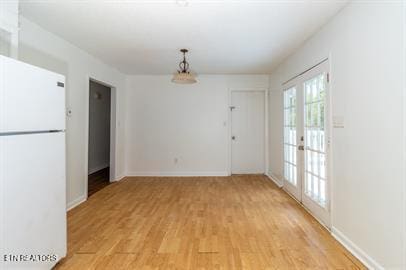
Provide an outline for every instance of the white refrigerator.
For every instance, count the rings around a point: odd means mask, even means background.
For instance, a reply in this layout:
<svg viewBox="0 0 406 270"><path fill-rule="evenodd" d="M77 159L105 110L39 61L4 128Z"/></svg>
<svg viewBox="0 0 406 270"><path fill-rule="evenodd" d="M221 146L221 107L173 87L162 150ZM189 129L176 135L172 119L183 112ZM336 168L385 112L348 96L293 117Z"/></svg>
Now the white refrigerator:
<svg viewBox="0 0 406 270"><path fill-rule="evenodd" d="M0 269L50 269L62 258L66 255L66 205L65 148L65 80L64 76L9 58L0 56L0 253Z"/></svg>

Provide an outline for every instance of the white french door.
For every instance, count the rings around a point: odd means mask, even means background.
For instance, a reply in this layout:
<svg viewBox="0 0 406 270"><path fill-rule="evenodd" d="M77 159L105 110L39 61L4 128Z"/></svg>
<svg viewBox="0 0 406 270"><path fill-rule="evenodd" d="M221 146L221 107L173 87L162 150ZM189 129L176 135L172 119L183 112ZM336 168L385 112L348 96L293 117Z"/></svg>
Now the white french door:
<svg viewBox="0 0 406 270"><path fill-rule="evenodd" d="M284 178L285 182L284 187L297 199L301 202L301 191L300 168L300 162L298 152L299 143L298 134L298 125L297 116L298 108L297 104L298 98L298 94L297 87L293 85L284 91Z"/></svg>
<svg viewBox="0 0 406 270"><path fill-rule="evenodd" d="M330 197L329 195L330 185L328 174L329 137L329 104L328 81L328 61L325 61L292 80L286 86L284 92L284 187L290 193L299 201L317 218L328 227L330 227L330 213L329 209Z"/></svg>

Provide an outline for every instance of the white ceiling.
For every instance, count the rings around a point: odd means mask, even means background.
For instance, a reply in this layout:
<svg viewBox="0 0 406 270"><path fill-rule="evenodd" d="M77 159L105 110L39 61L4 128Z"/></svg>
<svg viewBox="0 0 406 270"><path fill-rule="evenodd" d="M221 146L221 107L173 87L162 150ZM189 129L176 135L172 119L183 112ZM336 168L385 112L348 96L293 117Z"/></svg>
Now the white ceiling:
<svg viewBox="0 0 406 270"><path fill-rule="evenodd" d="M152 1L120 0L98 1L94 0L78 1L33 1L21 0L21 12L23 16L76 45L126 74L169 74L175 71L181 56L178 50L184 47L190 50L188 58L192 70L199 74L239 74L268 73L286 57L314 33L345 5L347 1L250 1L214 0L210 1L184 0Z"/></svg>

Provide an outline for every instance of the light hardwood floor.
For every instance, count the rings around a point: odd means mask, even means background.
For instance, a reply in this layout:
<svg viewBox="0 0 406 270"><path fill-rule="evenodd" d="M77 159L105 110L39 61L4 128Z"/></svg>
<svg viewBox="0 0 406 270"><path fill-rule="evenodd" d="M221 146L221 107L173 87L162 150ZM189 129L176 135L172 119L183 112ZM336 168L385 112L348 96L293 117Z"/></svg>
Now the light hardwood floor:
<svg viewBox="0 0 406 270"><path fill-rule="evenodd" d="M68 256L57 265L57 269L233 269L366 269L363 265L347 251L313 218L282 190L264 176L254 175L250 176L166 178L148 177L128 178L108 186L68 213Z"/></svg>

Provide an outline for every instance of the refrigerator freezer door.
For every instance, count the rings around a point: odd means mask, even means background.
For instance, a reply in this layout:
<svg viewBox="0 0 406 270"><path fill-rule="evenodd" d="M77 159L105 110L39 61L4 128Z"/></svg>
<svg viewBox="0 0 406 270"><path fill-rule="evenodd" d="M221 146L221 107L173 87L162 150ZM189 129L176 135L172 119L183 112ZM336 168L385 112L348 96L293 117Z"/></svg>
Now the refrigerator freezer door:
<svg viewBox="0 0 406 270"><path fill-rule="evenodd" d="M56 262L66 255L66 209L65 176L65 132L56 132L54 133L30 134L7 136L0 136L0 194L1 200L0 241L1 245L0 269L51 269Z"/></svg>
<svg viewBox="0 0 406 270"><path fill-rule="evenodd" d="M64 76L9 58L0 55L0 133L17 132L43 131L50 130L65 130L65 88L61 86L65 83Z"/></svg>

